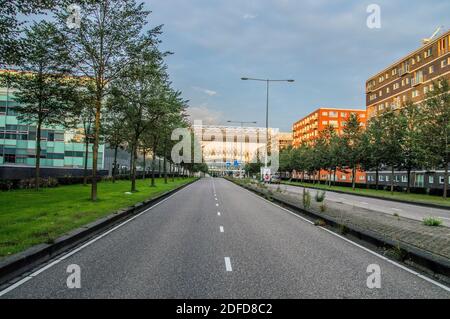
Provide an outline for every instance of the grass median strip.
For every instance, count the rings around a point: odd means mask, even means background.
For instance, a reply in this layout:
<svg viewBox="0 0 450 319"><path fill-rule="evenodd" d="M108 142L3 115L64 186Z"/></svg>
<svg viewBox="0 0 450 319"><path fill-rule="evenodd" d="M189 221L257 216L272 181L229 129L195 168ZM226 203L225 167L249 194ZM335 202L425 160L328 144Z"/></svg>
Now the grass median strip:
<svg viewBox="0 0 450 319"><path fill-rule="evenodd" d="M128 207L142 201L154 198L164 193L193 180L193 178L178 178L173 181L169 178L168 184L164 184L164 179L156 179L156 187L150 187L150 179L137 181L138 192L129 194L130 181L102 182L98 184L99 199L96 203L89 200L90 186L74 185L43 189L37 192L33 190L18 190L7 192L0 192L0 258L22 251L34 245L44 243L50 243L57 238L70 231L108 215L122 208Z"/></svg>
<svg viewBox="0 0 450 319"><path fill-rule="evenodd" d="M445 206L450 206L450 200L444 200L442 197L438 196L423 194L419 194L396 192L395 191L392 195L390 191L382 190L367 189L357 188L353 191L350 187L338 186L329 186L321 184L316 184L296 182L287 182L283 181L282 184L295 186L306 187L311 187L331 191L339 191L344 192L350 194L367 195L373 197L378 197L384 199L392 199L406 201L413 203L434 204Z"/></svg>

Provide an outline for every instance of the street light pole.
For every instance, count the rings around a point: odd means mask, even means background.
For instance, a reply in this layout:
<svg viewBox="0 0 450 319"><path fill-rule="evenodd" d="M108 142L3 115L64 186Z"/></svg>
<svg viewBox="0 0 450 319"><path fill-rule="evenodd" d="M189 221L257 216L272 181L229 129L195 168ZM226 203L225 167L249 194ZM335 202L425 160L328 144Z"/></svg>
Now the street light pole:
<svg viewBox="0 0 450 319"><path fill-rule="evenodd" d="M266 82L266 137L265 158L265 168L267 168L268 162L268 152L269 134L268 130L269 126L269 86L270 82L287 82L291 83L296 81L292 79L284 80L265 79L253 78L242 77L241 80L248 81L246 80L258 81L262 81Z"/></svg>

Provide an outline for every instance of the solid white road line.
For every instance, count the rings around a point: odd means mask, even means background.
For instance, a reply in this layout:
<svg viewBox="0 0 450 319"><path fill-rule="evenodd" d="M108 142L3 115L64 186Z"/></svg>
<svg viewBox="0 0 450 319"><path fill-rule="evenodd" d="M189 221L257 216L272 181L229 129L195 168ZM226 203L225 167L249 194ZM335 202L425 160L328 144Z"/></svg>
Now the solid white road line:
<svg viewBox="0 0 450 319"><path fill-rule="evenodd" d="M446 291L450 293L450 287L444 285L436 281L413 270L381 255L342 236L327 229L323 227L317 226L320 228L335 236L340 238L353 245L367 252L384 260L389 263L402 269L430 283L441 288ZM267 202L272 205L277 207L302 220L310 224L314 224L314 223L303 217L296 214L289 210L266 199L261 197L254 193L244 188L243 189L248 192L254 196Z"/></svg>
<svg viewBox="0 0 450 319"><path fill-rule="evenodd" d="M229 257L225 257L225 262L226 270L227 272L231 272L232 270L231 262Z"/></svg>
<svg viewBox="0 0 450 319"><path fill-rule="evenodd" d="M223 226L220 226L220 232L223 233L224 231L224 230Z"/></svg>
<svg viewBox="0 0 450 319"><path fill-rule="evenodd" d="M0 292L0 297L15 289L36 276L45 271L69 257L87 247L116 230L151 210L152 209L165 202L182 191L186 190L196 183L189 185L157 203L140 213L128 219L107 231L94 238L81 246L67 253L42 267L10 286L1 291Z"/></svg>

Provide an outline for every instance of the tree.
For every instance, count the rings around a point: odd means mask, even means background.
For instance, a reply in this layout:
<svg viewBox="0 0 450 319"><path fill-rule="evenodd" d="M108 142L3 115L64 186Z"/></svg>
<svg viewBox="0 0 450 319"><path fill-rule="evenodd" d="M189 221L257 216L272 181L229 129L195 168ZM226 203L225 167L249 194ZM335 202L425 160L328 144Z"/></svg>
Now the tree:
<svg viewBox="0 0 450 319"><path fill-rule="evenodd" d="M36 24L26 30L24 41L27 47L21 62L18 72L11 73L7 72L11 86L16 90L14 99L21 105L16 108L19 120L36 125L36 146L35 177L36 191L39 187L41 151L41 134L43 125L51 126L58 124L64 124L70 110L70 98L73 94L72 82L68 77L69 72L67 66L67 49L64 39L53 24L44 21Z"/></svg>
<svg viewBox="0 0 450 319"><path fill-rule="evenodd" d="M424 166L426 157L426 142L423 137L422 127L423 119L423 114L418 106L409 101L403 107L400 112L399 117L400 125L403 131L403 139L401 145L400 152L403 159L402 166L407 172L407 192L410 193L411 183L411 173L412 169Z"/></svg>
<svg viewBox="0 0 450 319"><path fill-rule="evenodd" d="M124 121L125 121L124 115L121 111L114 108L109 108L109 111L105 115L105 120L102 126L103 135L107 144L108 144L110 148L114 149L114 156L112 172L112 182L115 183L117 172L117 158L119 149L127 139L127 133Z"/></svg>
<svg viewBox="0 0 450 319"><path fill-rule="evenodd" d="M344 144L344 148L346 156L345 159L347 164L350 168L352 172L352 189L355 189L356 179L356 170L358 169L361 162L362 155L360 146L362 134L362 131L359 119L357 114L353 113L350 116L345 127L344 128L342 137Z"/></svg>
<svg viewBox="0 0 450 319"><path fill-rule="evenodd" d="M373 117L368 123L367 128L362 137L361 149L362 157L362 165L366 170L375 169L376 172L375 177L375 189L378 190L379 178L379 172L380 168L383 163L385 152L383 148L383 143L382 143L384 131L383 117ZM366 181L366 182L368 186L368 181Z"/></svg>
<svg viewBox="0 0 450 319"><path fill-rule="evenodd" d="M64 0L9 0L5 1L1 1L0 10L0 33L2 36L0 43L0 66L11 64L19 65L23 54L28 47L21 36L23 32L24 22L19 21L18 18L21 15L40 14L44 14L48 11L63 6L70 1Z"/></svg>
<svg viewBox="0 0 450 319"><path fill-rule="evenodd" d="M95 83L95 112L92 179L91 197L92 201L97 201L97 169L101 122L101 116L105 98L110 93L109 89L113 81L117 80L119 76L126 67L135 62L138 57L135 52L153 45L157 42L156 36L160 34L161 25L144 34L143 28L147 24L149 12L143 9L143 3L137 5L135 0L99 0L97 1L89 1L81 6L83 16L80 22L80 27L71 29L65 24L69 14L63 10L58 13L59 24L66 38L70 41L71 49L71 58L75 66L74 72L86 76Z"/></svg>
<svg viewBox="0 0 450 319"><path fill-rule="evenodd" d="M139 146L143 144L148 145L154 141L147 140L152 136L158 121L166 112L165 105L161 101L161 96L167 89L165 80L166 76L162 63L163 55L155 48L151 48L140 52L136 51L137 58L123 70L119 79L112 83L111 100L110 104L113 109L123 112L124 120L125 125L129 133L129 144L133 158L131 168L131 191L136 192L136 165ZM146 137L145 141L141 140Z"/></svg>
<svg viewBox="0 0 450 319"><path fill-rule="evenodd" d="M402 119L398 115L391 111L383 114L382 124L383 122L384 132L381 141L383 149L385 154L383 162L390 167L391 171L390 190L392 194L394 190L394 176L395 168L400 167L403 161L401 152L400 151L403 143L404 137L404 129L402 123Z"/></svg>
<svg viewBox="0 0 450 319"><path fill-rule="evenodd" d="M448 81L443 78L441 81L433 83L433 90L427 93L427 98L423 104L423 114L425 115L423 129L427 147L428 161L438 167L444 167L444 181L443 198L446 199L447 197L449 178L448 165L449 167L450 139L450 89Z"/></svg>

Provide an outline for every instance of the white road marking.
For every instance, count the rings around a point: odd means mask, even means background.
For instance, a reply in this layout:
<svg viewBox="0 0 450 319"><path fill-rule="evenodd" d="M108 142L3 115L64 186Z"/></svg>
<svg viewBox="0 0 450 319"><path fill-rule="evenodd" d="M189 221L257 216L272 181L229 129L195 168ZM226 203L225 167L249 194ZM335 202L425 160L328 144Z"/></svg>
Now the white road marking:
<svg viewBox="0 0 450 319"><path fill-rule="evenodd" d="M395 211L400 211L400 212L403 210L396 208L390 208Z"/></svg>
<svg viewBox="0 0 450 319"><path fill-rule="evenodd" d="M227 272L231 272L232 270L231 262L229 257L225 257L225 262L226 270Z"/></svg>
<svg viewBox="0 0 450 319"><path fill-rule="evenodd" d="M53 261L40 268L12 285L0 291L0 297L17 288L38 275L71 256L85 248L91 245L100 239L106 236L114 231L146 213L152 209L165 202L182 191L186 190L196 183L193 183L157 203L138 214L128 219L107 231L87 242L81 246L67 253Z"/></svg>
<svg viewBox="0 0 450 319"><path fill-rule="evenodd" d="M360 202L361 204L368 205L370 203L364 202Z"/></svg>
<svg viewBox="0 0 450 319"><path fill-rule="evenodd" d="M222 226L220 226L220 232L223 233L224 231L224 227Z"/></svg>
<svg viewBox="0 0 450 319"><path fill-rule="evenodd" d="M220 206L218 205L220 204L216 203L216 207Z"/></svg>
<svg viewBox="0 0 450 319"><path fill-rule="evenodd" d="M430 283L441 288L446 291L450 293L450 288L436 281L413 270L383 256L344 237L325 228L320 226L317 227L326 231L332 235L336 236L355 246L360 248L367 252L384 260L389 263L402 269ZM243 189L251 194L256 197L263 200L272 205L277 207L302 220L310 224L314 224L314 223L305 218L294 213L283 207L265 199L250 191L244 188Z"/></svg>
<svg viewBox="0 0 450 319"><path fill-rule="evenodd" d="M221 216L221 213L219 212L216 214L219 216Z"/></svg>
<svg viewBox="0 0 450 319"><path fill-rule="evenodd" d="M214 199L217 201L217 198Z"/></svg>
<svg viewBox="0 0 450 319"><path fill-rule="evenodd" d="M447 219L445 220L450 220L450 218L444 217L439 217L437 218Z"/></svg>

